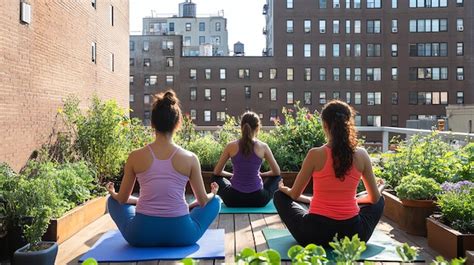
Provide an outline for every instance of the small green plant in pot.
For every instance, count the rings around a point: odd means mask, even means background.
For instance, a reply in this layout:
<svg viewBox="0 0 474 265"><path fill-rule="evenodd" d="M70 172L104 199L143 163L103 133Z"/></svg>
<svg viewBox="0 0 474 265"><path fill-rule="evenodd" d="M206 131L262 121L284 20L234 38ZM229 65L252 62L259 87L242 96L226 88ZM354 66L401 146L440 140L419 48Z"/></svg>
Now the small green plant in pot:
<svg viewBox="0 0 474 265"><path fill-rule="evenodd" d="M399 186L395 188L398 197L402 200L432 200L436 199L436 195L441 192L441 188L439 184L433 179L425 177L412 173L402 178Z"/></svg>

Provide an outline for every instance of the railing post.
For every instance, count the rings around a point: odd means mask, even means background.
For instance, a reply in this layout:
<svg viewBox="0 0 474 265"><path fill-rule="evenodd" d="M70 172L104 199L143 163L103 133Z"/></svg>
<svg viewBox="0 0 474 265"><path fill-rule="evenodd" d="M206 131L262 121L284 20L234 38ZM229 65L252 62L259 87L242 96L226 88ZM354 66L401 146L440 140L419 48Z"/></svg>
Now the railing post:
<svg viewBox="0 0 474 265"><path fill-rule="evenodd" d="M382 152L386 153L389 149L389 131L385 129L383 129L383 133L382 146Z"/></svg>

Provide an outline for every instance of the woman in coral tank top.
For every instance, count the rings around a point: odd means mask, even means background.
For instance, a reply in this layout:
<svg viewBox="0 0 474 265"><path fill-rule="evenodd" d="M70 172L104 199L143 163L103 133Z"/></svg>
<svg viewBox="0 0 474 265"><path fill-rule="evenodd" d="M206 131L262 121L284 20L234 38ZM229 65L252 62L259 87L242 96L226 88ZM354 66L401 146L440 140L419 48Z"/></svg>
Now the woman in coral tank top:
<svg viewBox="0 0 474 265"><path fill-rule="evenodd" d="M384 200L377 185L372 169L370 158L366 150L357 146L356 129L354 123L354 110L347 104L341 101L333 100L325 105L321 114L324 131L328 142L321 147L311 149L308 153L292 188L286 186L280 181L279 190L274 195L274 202L281 218L299 244L306 245L310 243L327 246L336 234L340 237L358 235L361 240L367 241L371 236L382 215L384 204ZM357 187L361 178L367 191L367 195L356 199ZM302 194L312 177L313 183L313 197L309 197ZM309 211L305 209L294 201L298 201L310 204Z"/></svg>

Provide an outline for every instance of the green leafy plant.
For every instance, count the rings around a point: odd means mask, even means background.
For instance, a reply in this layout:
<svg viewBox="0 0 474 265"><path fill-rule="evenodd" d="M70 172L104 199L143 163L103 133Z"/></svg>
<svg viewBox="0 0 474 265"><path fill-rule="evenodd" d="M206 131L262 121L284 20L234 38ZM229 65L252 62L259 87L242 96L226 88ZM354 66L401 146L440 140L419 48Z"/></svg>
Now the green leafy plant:
<svg viewBox="0 0 474 265"><path fill-rule="evenodd" d="M474 182L474 143L472 142L461 148L457 153L457 157L461 166L459 167L459 171L457 172L455 177L452 181L468 180L469 181Z"/></svg>
<svg viewBox="0 0 474 265"><path fill-rule="evenodd" d="M398 246L396 248L397 253L404 263L405 262L413 262L416 258L418 254L418 249L415 248L410 246L406 243L402 244L404 245Z"/></svg>
<svg viewBox="0 0 474 265"><path fill-rule="evenodd" d="M359 259L361 254L366 250L366 246L365 242L360 240L357 234L350 239L348 237L344 237L344 239L339 239L335 236L333 241L328 244L334 249L333 252L335 255L336 262L339 264L352 264Z"/></svg>
<svg viewBox="0 0 474 265"><path fill-rule="evenodd" d="M465 264L466 260L466 259L461 258L457 258L453 259L450 261L445 260L443 257L439 256L437 256L435 260L430 264L433 265L461 265Z"/></svg>
<svg viewBox="0 0 474 265"><path fill-rule="evenodd" d="M239 264L246 265L261 264L278 265L281 263L281 259L280 255L277 251L270 249L265 250L261 252L254 252L256 251L250 248L245 248L240 252L236 254L235 261Z"/></svg>
<svg viewBox="0 0 474 265"><path fill-rule="evenodd" d="M474 233L474 183L468 181L464 181L455 184L451 184L446 183L442 185L444 192L438 196L437 204L438 204L441 211L442 221L453 228L464 233Z"/></svg>
<svg viewBox="0 0 474 265"><path fill-rule="evenodd" d="M313 244L309 244L304 248L299 245L292 246L288 251L287 255L291 260L293 264L312 264L317 265L322 264L326 264L328 261L325 249L323 247Z"/></svg>
<svg viewBox="0 0 474 265"><path fill-rule="evenodd" d="M400 184L395 189L397 195L400 199L409 200L426 200L435 199L437 194L441 193L441 188L439 184L433 179L425 177L412 173L402 178Z"/></svg>
<svg viewBox="0 0 474 265"><path fill-rule="evenodd" d="M84 260L81 265L98 265L97 259L96 261L94 258L89 258L85 260Z"/></svg>
<svg viewBox="0 0 474 265"><path fill-rule="evenodd" d="M218 161L223 149L221 145L218 143L210 133L208 133L201 137L196 138L187 145L187 149L197 155L199 159L201 164L201 168L204 170L213 170L215 164Z"/></svg>
<svg viewBox="0 0 474 265"><path fill-rule="evenodd" d="M191 258L184 258L186 259L182 259L180 262L181 264L186 265L195 265L199 264L199 262Z"/></svg>

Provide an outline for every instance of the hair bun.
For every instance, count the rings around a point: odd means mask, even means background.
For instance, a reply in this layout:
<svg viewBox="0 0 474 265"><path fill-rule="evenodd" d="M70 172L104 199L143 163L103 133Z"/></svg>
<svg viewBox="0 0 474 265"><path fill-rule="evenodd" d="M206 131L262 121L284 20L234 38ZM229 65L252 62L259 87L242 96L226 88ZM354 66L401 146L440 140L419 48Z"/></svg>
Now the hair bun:
<svg viewBox="0 0 474 265"><path fill-rule="evenodd" d="M171 91L167 91L163 96L163 103L172 106L170 105L175 105L177 103L177 99L175 93Z"/></svg>

